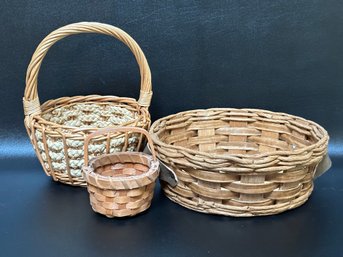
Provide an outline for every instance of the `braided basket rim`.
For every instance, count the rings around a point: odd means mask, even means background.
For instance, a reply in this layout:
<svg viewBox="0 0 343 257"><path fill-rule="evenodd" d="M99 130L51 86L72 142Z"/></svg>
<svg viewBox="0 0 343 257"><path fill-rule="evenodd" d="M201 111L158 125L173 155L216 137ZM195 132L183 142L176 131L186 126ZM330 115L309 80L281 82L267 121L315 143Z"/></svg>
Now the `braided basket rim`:
<svg viewBox="0 0 343 257"><path fill-rule="evenodd" d="M88 166L83 166L82 169L86 176L84 176L86 181L90 183L88 176L89 176L95 179L96 182L98 178L99 179L111 182L129 182L136 181L139 186L144 186L148 183L141 182L141 180L147 177L151 177L155 179L157 178L159 171L159 160L153 160L153 156L140 152L116 152L114 153L106 154L94 157L90 160ZM110 156L119 156L122 155L130 155L143 156L148 159L149 163L149 169L148 171L138 175L134 175L125 177L114 177L102 175L95 172L93 166L96 161L100 159L106 158ZM103 186L94 185L100 188Z"/></svg>
<svg viewBox="0 0 343 257"><path fill-rule="evenodd" d="M279 156L284 155L288 156L293 155L297 155L302 153L319 147L324 144L326 145L329 140L329 136L327 131L323 127L316 123L310 120L297 116L286 113L280 112L274 112L269 110L250 108L209 108L207 109L197 109L179 112L174 114L172 114L156 120L151 126L149 132L154 143L161 146L161 147L176 150L180 150L192 155L201 156L216 159L223 159L225 160L231 157L243 158L243 160L245 156L248 160L249 158L256 159L273 155L277 155ZM247 153L243 154L227 153L223 154L209 153L197 150L192 150L188 148L180 146L177 146L163 142L155 132L155 130L159 131L158 126L164 121L166 121L178 115L193 113L202 111L204 112L211 111L247 111L252 113L261 112L268 114L281 115L286 116L308 122L314 126L322 132L322 138L316 142L308 146L300 148L296 150L292 151L288 150L278 151L277 150L261 153L253 154ZM272 120L274 118L269 118Z"/></svg>
<svg viewBox="0 0 343 257"><path fill-rule="evenodd" d="M145 115L135 98L122 97L114 96L92 95L83 95L81 96L62 97L58 98L49 100L43 103L41 107L42 111L41 113L32 115L32 119L35 119L38 124L43 123L50 125L45 128L49 130L49 127L58 127L58 129L63 129L81 132L84 130L90 130L99 129L99 127L93 126L85 127L69 126L61 124L44 119L42 115L47 112L54 109L74 104L82 104L84 103L118 105L123 104L122 108L126 108L127 109L125 105L135 108L134 112L138 113L138 117L132 121L117 125L120 126L125 126L142 120L141 115L145 117L149 117L149 114ZM95 98L91 100L88 98ZM61 101L63 103L57 103Z"/></svg>

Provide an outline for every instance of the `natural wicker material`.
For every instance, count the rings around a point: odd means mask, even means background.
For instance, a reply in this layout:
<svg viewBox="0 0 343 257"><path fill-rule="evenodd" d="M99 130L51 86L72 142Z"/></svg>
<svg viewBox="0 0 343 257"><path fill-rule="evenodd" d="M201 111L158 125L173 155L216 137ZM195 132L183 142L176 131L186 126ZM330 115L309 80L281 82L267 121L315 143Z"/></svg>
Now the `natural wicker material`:
<svg viewBox="0 0 343 257"><path fill-rule="evenodd" d="M168 198L188 208L201 212L235 216L251 216L275 214L299 206L307 200L313 189L313 176L317 166L327 152L328 134L324 129L315 123L298 117L286 114L254 109L218 109L186 111L160 119L153 123L150 131L158 157L175 172L178 178L178 185L174 188L164 183L163 188Z"/></svg>
<svg viewBox="0 0 343 257"><path fill-rule="evenodd" d="M126 33L118 28L105 24L90 22L83 22L68 25L58 29L49 34L38 46L28 67L26 79L26 85L24 97L25 126L36 153L47 175L51 175L54 180L73 185L86 185L81 173L81 168L83 164L83 153L84 137L100 128L118 126L134 126L148 129L150 125L150 116L148 110L152 94L150 69L144 54L136 42ZM112 36L120 40L130 48L139 65L141 78L141 88L139 100L113 96L101 96L97 95L66 97L48 101L40 106L37 90L37 80L40 67L45 56L52 45L62 38L79 33L98 33ZM112 152L124 150L134 151L140 148L141 139L133 135L128 142L122 137L115 137L93 143L89 149L91 156Z"/></svg>
<svg viewBox="0 0 343 257"><path fill-rule="evenodd" d="M88 165L88 145L90 140L94 137L108 133L121 132L131 132L142 133L147 137L149 145L153 149L151 139L148 133L143 129L131 127L123 128L108 128L99 130L86 138L84 151L85 155L84 177L88 184L87 188L90 195L90 202L94 211L105 215L108 217L114 217L133 216L145 210L150 206L154 191L155 183L159 173L159 163L156 157L155 151L152 149L152 156L142 153L125 152L108 154L93 158Z"/></svg>

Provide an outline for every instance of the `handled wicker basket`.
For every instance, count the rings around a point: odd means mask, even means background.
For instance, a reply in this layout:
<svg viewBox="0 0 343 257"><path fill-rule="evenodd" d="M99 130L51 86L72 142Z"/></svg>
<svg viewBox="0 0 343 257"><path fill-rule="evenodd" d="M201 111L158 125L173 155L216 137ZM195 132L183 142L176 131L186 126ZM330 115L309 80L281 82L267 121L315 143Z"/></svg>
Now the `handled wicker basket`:
<svg viewBox="0 0 343 257"><path fill-rule="evenodd" d="M92 159L88 162L88 146L91 139L101 140L100 136L111 133L118 134L118 132L126 132L126 144L128 144L129 133L139 133L146 136L151 149L153 148L152 141L147 131L141 128L129 127L119 127L117 128L109 128L101 129L87 136L84 146L84 159L85 165L83 168L84 176L87 183L87 187L90 197L90 202L94 211L110 217L117 217L132 216L144 211L150 207L154 192L155 182L159 173L159 162L156 157L155 151L152 150L152 156L141 152L120 152L99 156Z"/></svg>
<svg viewBox="0 0 343 257"><path fill-rule="evenodd" d="M26 86L23 100L25 117L25 125L31 141L45 172L55 180L72 185L82 186L86 185L81 172L84 154L83 150L85 137L99 128L121 126L133 126L143 128L149 128L151 120L148 110L152 94L150 69L144 54L138 45L127 33L120 29L110 25L92 22L81 22L62 27L52 32L40 43L35 52L28 67L26 78ZM40 106L37 90L37 79L41 64L50 47L65 37L80 33L95 33L108 35L116 38L129 47L138 62L141 78L141 88L139 100L114 96L103 96L97 95L66 97L48 101ZM112 139L109 138L92 145L89 150L91 155L99 155L108 152L121 151L124 145L124 137ZM136 137L131 137L125 146L126 149L131 151L139 149L141 141ZM106 141L111 142L106 149Z"/></svg>
<svg viewBox="0 0 343 257"><path fill-rule="evenodd" d="M329 136L326 131L316 123L294 116L286 114L254 109L222 109L195 110L183 112L160 119L153 123L150 131L158 157L162 161L177 174L178 181L177 186L173 187L165 183L163 185L164 192L171 200L186 207L200 212L236 216L253 216L274 214L297 207L307 200L313 189L313 178L318 165L326 154Z"/></svg>

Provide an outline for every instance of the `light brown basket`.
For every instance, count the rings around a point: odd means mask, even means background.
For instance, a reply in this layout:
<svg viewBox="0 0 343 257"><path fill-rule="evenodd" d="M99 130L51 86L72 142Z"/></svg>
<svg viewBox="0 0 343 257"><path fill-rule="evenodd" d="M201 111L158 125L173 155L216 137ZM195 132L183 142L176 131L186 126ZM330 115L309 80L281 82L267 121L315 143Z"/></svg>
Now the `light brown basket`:
<svg viewBox="0 0 343 257"><path fill-rule="evenodd" d="M86 185L81 172L84 154L83 150L85 137L99 128L121 126L132 126L144 128L148 128L151 122L148 110L152 96L151 85L151 75L149 66L143 52L138 45L127 33L120 29L110 25L92 22L81 22L62 27L52 32L40 43L35 52L28 67L26 78L26 86L23 100L25 117L25 125L31 141L45 172L55 180L72 185L82 186ZM62 38L79 33L98 33L115 37L129 47L138 62L141 78L141 88L139 100L114 96L103 96L97 95L66 97L48 101L40 106L37 90L37 78L43 59L52 45ZM131 137L128 143L123 137L114 139L109 138L98 142L89 149L91 155L99 155L105 153L126 150L133 151L139 149L141 141L138 137Z"/></svg>
<svg viewBox="0 0 343 257"><path fill-rule="evenodd" d="M88 185L87 186L90 197L90 202L94 211L110 217L114 217L133 216L149 208L154 193L155 181L159 174L159 164L149 135L146 130L139 128L129 127L117 128L105 128L91 134L86 138L84 148L85 155L84 159L85 165L83 168L84 177ZM101 140L98 136L108 133L117 133L119 132L132 132L144 134L152 151L152 156L143 153L131 152L124 152L108 154L93 158L88 164L88 145L90 140L95 137L97 140ZM126 139L129 138L128 133L126 133Z"/></svg>
<svg viewBox="0 0 343 257"><path fill-rule="evenodd" d="M313 189L313 178L318 164L327 152L328 134L322 127L311 121L287 114L254 109L219 109L213 109L186 111L160 119L153 123L150 131L158 157L177 174L178 184L173 188L164 182L163 188L166 195L173 201L191 209L201 212L235 216L250 216L274 214L297 207L307 200Z"/></svg>

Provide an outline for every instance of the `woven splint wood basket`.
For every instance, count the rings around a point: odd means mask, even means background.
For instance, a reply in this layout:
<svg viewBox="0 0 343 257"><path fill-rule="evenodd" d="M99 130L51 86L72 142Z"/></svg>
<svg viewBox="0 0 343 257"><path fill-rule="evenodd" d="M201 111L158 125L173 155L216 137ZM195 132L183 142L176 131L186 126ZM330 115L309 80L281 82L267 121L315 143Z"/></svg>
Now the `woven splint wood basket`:
<svg viewBox="0 0 343 257"><path fill-rule="evenodd" d="M89 142L94 136L97 141L102 139L98 137L110 133L126 132L126 144L128 144L129 132L140 133L145 135L152 150L153 148L151 138L145 129L131 127L121 128L108 128L99 130L89 135L86 139L84 147L85 157L85 165L83 168L84 176L87 183L87 187L90 197L90 202L94 211L110 217L114 217L133 216L149 208L154 194L155 181L159 174L159 163L153 149L152 156L139 152L121 152L103 155L93 158L88 162L88 148Z"/></svg>
<svg viewBox="0 0 343 257"><path fill-rule="evenodd" d="M35 52L28 67L26 78L26 86L23 100L25 117L25 125L33 146L45 172L55 180L72 185L86 185L81 172L81 168L83 164L84 153L83 149L85 137L99 128L121 126L133 126L143 128L149 128L151 120L148 110L152 94L150 69L144 54L136 42L125 32L120 29L110 25L91 22L81 22L62 27L52 32L40 43ZM48 101L40 106L37 90L37 79L41 64L50 47L65 37L80 33L95 33L108 35L118 39L130 48L138 63L141 77L141 88L139 100L114 96L103 96L97 95L66 97ZM124 148L129 151L139 150L141 141L138 137L133 136L126 142L123 137L109 138L91 145L89 151L91 156L112 152L120 151Z"/></svg>
<svg viewBox="0 0 343 257"><path fill-rule="evenodd" d="M234 216L253 216L274 214L297 207L307 200L313 189L313 178L318 164L327 152L328 134L322 127L313 122L294 116L286 114L254 109L209 109L205 110L196 110L183 112L160 119L153 123L150 132L159 159L176 173L178 180L177 187L172 187L164 182L163 186L164 192L171 200L188 208L201 212Z"/></svg>

